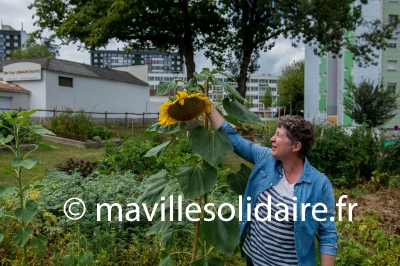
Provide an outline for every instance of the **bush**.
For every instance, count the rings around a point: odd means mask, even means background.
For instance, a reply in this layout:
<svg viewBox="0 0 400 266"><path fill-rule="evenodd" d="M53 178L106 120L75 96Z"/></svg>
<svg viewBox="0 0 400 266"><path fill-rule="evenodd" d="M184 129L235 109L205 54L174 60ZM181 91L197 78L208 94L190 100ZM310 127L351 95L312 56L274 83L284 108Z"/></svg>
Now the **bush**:
<svg viewBox="0 0 400 266"><path fill-rule="evenodd" d="M82 177L86 177L93 173L97 168L98 167L98 163L97 162L93 162L82 160L84 159L79 159L67 158L67 161L63 164L59 164L55 166L56 169L62 172L64 172L68 174L68 175L72 175L74 173L79 173Z"/></svg>
<svg viewBox="0 0 400 266"><path fill-rule="evenodd" d="M382 159L380 162L379 167L379 171L388 173L390 175L395 175L400 173L400 165L399 161L400 155L400 143L394 143L396 144L389 145L384 147L383 150L382 155Z"/></svg>
<svg viewBox="0 0 400 266"><path fill-rule="evenodd" d="M379 150L380 140L373 134L371 134L371 130L363 126L355 128L350 134L346 133L342 126L330 125L332 126L325 126L324 130L322 126L317 126L317 137L314 146L309 153L307 157L312 165L329 177L334 186L349 186L354 185L363 180L368 180L372 173L378 167ZM321 138L322 129L324 132Z"/></svg>
<svg viewBox="0 0 400 266"><path fill-rule="evenodd" d="M61 112L58 116L54 117L51 122L51 126L50 130L57 132L70 134L76 136L87 138L89 133L92 131L93 125L92 119L91 115L86 114L86 112L81 109L74 113L71 109L67 108L65 112Z"/></svg>
<svg viewBox="0 0 400 266"><path fill-rule="evenodd" d="M107 128L101 125L99 125L94 127L93 127L89 133L88 136L89 139L93 139L96 136L100 137L102 140L106 140L111 138L113 137L113 133Z"/></svg>

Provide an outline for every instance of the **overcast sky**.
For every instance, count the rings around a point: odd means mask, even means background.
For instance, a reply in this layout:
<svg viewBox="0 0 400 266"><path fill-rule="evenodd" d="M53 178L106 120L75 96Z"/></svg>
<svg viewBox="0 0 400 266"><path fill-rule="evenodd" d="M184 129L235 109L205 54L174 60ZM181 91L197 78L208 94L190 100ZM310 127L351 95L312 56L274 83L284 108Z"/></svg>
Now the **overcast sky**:
<svg viewBox="0 0 400 266"><path fill-rule="evenodd" d="M286 65L290 64L295 60L299 60L304 58L304 47L295 48L291 46L291 42L282 38L279 38L274 48L266 53L261 53L261 57L259 61L261 67L256 74L265 75L279 76L282 70ZM0 0L0 18L3 25L9 25L19 31L23 27L25 32L30 33L38 28L33 26L34 19L31 18L35 10L30 10L26 7L33 1L29 0ZM71 44L60 48L60 56L56 58L83 63L90 64L90 55L86 50L78 51L77 48L77 44ZM203 68L207 67L212 69L211 62L205 58L201 52L198 52L195 57L196 67L196 71L199 71ZM123 48L123 43L118 43L112 40L106 48L111 49Z"/></svg>

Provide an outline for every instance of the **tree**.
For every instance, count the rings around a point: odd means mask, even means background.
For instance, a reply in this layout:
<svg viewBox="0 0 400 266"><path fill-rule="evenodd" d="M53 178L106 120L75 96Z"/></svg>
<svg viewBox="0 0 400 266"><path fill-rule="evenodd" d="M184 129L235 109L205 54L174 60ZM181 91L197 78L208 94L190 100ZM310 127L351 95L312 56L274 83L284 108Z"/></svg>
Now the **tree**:
<svg viewBox="0 0 400 266"><path fill-rule="evenodd" d="M42 44L35 44L28 47L21 47L17 49L11 51L10 56L12 60L15 59L22 59L37 58L50 57L55 58L55 55L46 45Z"/></svg>
<svg viewBox="0 0 400 266"><path fill-rule="evenodd" d="M399 97L399 93L393 93L385 88L382 81L375 86L373 81L363 79L357 86L351 81L346 81L346 84L350 93L351 97L344 97L343 105L345 109L344 113L354 120L356 123L361 124L365 123L370 127L377 127L383 125L395 116L398 108L397 98Z"/></svg>
<svg viewBox="0 0 400 266"><path fill-rule="evenodd" d="M260 102L264 104L264 106L269 107L272 105L272 100L273 100L271 92L269 87L267 87L265 93L260 101Z"/></svg>
<svg viewBox="0 0 400 266"><path fill-rule="evenodd" d="M340 56L343 47L352 52L358 64L370 64L377 56L376 49L384 49L387 45L386 39L390 39L400 21L396 16L389 24L384 24L379 20L369 21L362 16L362 6L368 3L368 0L362 0L356 4L351 0L294 1L280 0L273 1L265 0L221 0L221 3L227 11L230 19L230 30L225 39L221 40L221 44L216 47L229 47L237 54L241 54L241 62L238 83L238 91L244 98L246 93L246 83L250 61L254 53L265 52L274 47L276 39L280 36L293 39L293 46L300 42L313 46L315 54L322 55L329 51ZM207 50L205 55L211 58L214 64L226 70L226 59L230 53L221 49Z"/></svg>
<svg viewBox="0 0 400 266"><path fill-rule="evenodd" d="M248 109L254 108L253 107L253 99L252 97L248 95L248 97L247 95L245 99L244 106Z"/></svg>
<svg viewBox="0 0 400 266"><path fill-rule="evenodd" d="M36 0L29 5L30 9L35 8L37 20L33 23L41 28L34 33L36 39L40 37L44 29L54 31L56 36L62 40L62 44L81 42L84 48L89 50L106 46L113 37L118 41L126 42L127 47L133 49L143 49L151 47L155 47L162 51L177 51L184 56L188 79L192 77L195 70L194 53L205 48L214 49L216 40L226 33L227 21L215 0L198 1L194 0L162 0L158 1L146 0L137 1L133 0L120 1L116 0L56 0L52 1L42 0Z"/></svg>
<svg viewBox="0 0 400 266"><path fill-rule="evenodd" d="M292 109L292 114L298 114L303 112L304 108L304 60L298 60L300 61L295 61L290 65L286 66L283 70L277 82L278 91L279 97L278 105L286 107L286 111Z"/></svg>

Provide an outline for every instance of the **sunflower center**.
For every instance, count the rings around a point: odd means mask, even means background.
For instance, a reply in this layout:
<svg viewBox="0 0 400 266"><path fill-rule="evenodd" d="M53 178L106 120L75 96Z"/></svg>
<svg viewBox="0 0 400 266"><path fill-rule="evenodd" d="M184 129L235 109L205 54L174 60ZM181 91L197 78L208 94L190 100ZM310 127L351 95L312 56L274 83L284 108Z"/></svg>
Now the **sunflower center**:
<svg viewBox="0 0 400 266"><path fill-rule="evenodd" d="M168 115L172 118L179 121L188 121L198 117L204 111L205 105L205 101L197 98L188 98L184 100L184 104L182 106L178 101L172 105L168 107Z"/></svg>

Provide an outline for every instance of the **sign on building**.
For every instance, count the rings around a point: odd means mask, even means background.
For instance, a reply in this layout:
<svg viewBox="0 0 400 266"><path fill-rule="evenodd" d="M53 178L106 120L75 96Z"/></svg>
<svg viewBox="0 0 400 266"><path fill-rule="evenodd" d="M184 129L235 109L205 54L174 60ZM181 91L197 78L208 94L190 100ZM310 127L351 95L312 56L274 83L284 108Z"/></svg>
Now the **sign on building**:
<svg viewBox="0 0 400 266"><path fill-rule="evenodd" d="M6 81L30 80L41 80L41 65L39 64L26 62L22 62L20 63L16 63L4 66L3 69L3 80Z"/></svg>

